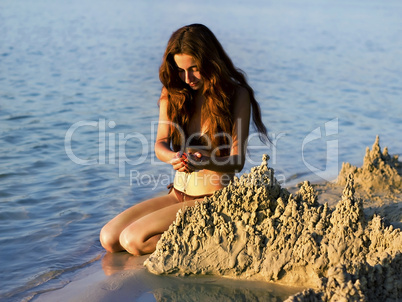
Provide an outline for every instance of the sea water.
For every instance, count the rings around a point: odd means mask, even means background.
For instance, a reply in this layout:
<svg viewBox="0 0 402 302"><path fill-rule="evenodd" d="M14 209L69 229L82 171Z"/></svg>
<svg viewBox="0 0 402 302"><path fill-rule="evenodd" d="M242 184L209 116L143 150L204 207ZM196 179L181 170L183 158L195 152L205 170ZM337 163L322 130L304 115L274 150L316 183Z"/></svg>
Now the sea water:
<svg viewBox="0 0 402 302"><path fill-rule="evenodd" d="M402 154L401 126L402 106L402 3L398 1L251 1L246 4L240 1L205 1L198 3L186 1L96 1L2 0L0 6L0 299L7 301L30 300L40 293L65 286L76 272L101 258L103 254L98 238L101 227L119 212L138 202L165 192L165 187L173 178L171 167L156 160L153 150L158 114L157 102L161 89L157 73L169 35L179 27L192 23L205 23L216 35L238 68L244 70L260 104L263 118L269 130L272 145L264 146L252 130L244 172L259 164L263 153L268 153L277 177L286 187L304 179L334 180L344 160L360 166L366 148L380 135L382 146L388 146L392 154Z"/></svg>

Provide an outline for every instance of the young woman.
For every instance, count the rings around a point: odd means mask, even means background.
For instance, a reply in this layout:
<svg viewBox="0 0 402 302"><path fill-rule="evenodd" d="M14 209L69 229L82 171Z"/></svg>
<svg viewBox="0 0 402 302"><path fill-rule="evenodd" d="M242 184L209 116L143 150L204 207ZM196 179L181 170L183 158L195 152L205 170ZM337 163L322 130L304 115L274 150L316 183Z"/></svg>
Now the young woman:
<svg viewBox="0 0 402 302"><path fill-rule="evenodd" d="M261 119L260 109L253 92L241 71L236 68L214 35L205 25L193 24L181 28L172 34L167 46L159 73L163 87L159 103L160 111L155 150L157 158L172 165L176 173L170 192L165 196L153 198L133 206L118 215L102 228L100 238L103 247L110 252L126 251L135 255L139 255L153 252L161 235L175 219L178 210L187 206L193 206L196 201L210 195L227 185L236 172L240 171L244 166L251 111L254 123L262 138L267 138L267 131Z"/></svg>

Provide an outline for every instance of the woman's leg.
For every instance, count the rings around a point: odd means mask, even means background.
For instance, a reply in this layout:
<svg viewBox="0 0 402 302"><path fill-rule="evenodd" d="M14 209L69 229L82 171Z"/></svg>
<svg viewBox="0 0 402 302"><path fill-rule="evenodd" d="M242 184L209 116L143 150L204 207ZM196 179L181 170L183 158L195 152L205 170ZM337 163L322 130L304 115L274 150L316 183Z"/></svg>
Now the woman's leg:
<svg viewBox="0 0 402 302"><path fill-rule="evenodd" d="M173 191L167 195L150 199L133 206L126 210L121 213L114 218L103 227L100 234L100 240L102 245L106 250L110 252L114 252L123 251L125 248L121 246L120 241L120 236L122 231L127 227L142 217L145 216L162 208L173 205L178 203L178 201Z"/></svg>
<svg viewBox="0 0 402 302"><path fill-rule="evenodd" d="M135 255L139 255L151 253L156 249L156 245L160 238L162 233L167 230L170 225L175 220L177 212L181 209L183 209L187 206L194 206L196 200L192 200L186 202L176 203L153 212L140 218L129 225L121 232L120 241L121 246L128 252Z"/></svg>

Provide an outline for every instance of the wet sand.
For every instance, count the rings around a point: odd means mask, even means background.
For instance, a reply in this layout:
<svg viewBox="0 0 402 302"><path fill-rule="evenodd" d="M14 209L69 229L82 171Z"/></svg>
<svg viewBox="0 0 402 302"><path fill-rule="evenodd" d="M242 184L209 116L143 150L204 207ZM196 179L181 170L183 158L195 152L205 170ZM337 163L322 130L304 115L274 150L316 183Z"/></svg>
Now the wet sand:
<svg viewBox="0 0 402 302"><path fill-rule="evenodd" d="M109 301L220 301L282 301L288 297L301 291L304 287L292 287L260 282L241 280L235 280L214 276L189 276L185 277L169 276L160 276L149 273L143 265L148 256L136 257L124 252L125 253L106 254L103 259L78 274L71 283L60 289L39 295L35 301L84 301L88 302Z"/></svg>

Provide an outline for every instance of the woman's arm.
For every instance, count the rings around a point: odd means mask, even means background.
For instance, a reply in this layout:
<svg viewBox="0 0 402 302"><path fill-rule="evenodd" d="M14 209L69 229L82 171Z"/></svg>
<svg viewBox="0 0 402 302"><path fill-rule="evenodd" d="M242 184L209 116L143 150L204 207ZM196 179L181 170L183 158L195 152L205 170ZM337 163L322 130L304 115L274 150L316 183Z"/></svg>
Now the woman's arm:
<svg viewBox="0 0 402 302"><path fill-rule="evenodd" d="M158 159L164 162L169 163L175 156L175 152L170 149L170 141L169 137L170 133L170 122L168 118L167 111L168 100L167 91L164 87L161 92L161 96L159 102L159 119L155 144L155 153Z"/></svg>
<svg viewBox="0 0 402 302"><path fill-rule="evenodd" d="M170 128L171 122L169 119L167 114L168 96L166 88L163 87L159 103L160 111L159 116L159 120L156 139L155 146L155 153L158 159L164 162L171 164L175 170L186 172L191 172L187 166L185 162L180 159L181 154L170 149Z"/></svg>
<svg viewBox="0 0 402 302"><path fill-rule="evenodd" d="M234 126L231 139L232 139L232 144L229 156L219 157L212 152L211 157L204 156L195 159L190 156L191 163L194 169L206 169L218 172L227 173L235 173L241 171L244 166L246 157L247 141L249 133L249 128L251 108L249 93L244 87L238 87L236 95L234 99L234 106L233 110Z"/></svg>

